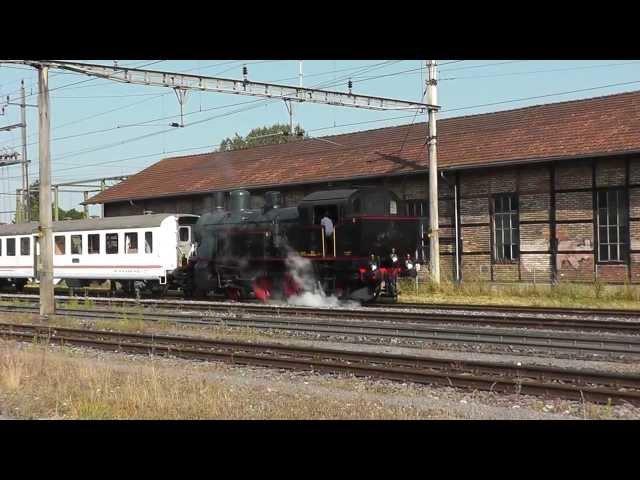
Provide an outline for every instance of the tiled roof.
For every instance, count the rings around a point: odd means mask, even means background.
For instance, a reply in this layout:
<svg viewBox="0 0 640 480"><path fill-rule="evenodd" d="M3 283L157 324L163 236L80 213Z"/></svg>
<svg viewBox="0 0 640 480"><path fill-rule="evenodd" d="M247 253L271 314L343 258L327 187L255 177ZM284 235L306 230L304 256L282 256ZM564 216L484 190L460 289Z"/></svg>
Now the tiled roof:
<svg viewBox="0 0 640 480"><path fill-rule="evenodd" d="M426 122L399 126L305 140L286 144L263 146L229 152L217 152L164 159L122 182L90 199L89 203L107 203L117 201L204 193L220 190L318 182L364 177L393 175L426 170L427 158L425 143L427 132ZM593 98L549 104L491 113L438 120L438 166L443 169L592 156L640 151L640 91Z"/></svg>

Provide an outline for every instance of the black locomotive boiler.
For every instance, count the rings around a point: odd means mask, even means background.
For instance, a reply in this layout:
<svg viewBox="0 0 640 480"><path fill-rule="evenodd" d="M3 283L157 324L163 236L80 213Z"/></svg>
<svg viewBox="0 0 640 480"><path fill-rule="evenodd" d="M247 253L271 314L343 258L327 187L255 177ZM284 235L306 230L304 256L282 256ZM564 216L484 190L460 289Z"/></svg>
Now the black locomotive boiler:
<svg viewBox="0 0 640 480"><path fill-rule="evenodd" d="M217 198L216 210L201 216L194 228L196 252L175 274L187 296L202 297L211 292L225 294L229 299L239 300L251 298L267 299L286 298L310 291L334 295L340 298L368 302L386 293L395 296L394 279L399 267L392 259L416 256L419 248L419 218L400 215L403 205L394 193L382 188L369 187L318 191L304 197L296 207L282 207L280 192L266 192L264 208L249 209L250 195L246 190L231 191L229 211L223 208L221 198Z"/></svg>

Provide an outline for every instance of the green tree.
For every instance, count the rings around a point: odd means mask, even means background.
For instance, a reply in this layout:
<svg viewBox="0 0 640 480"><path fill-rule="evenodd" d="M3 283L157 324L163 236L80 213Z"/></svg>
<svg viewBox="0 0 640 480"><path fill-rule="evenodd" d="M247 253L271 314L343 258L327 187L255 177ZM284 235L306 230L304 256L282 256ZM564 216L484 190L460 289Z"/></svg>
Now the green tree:
<svg viewBox="0 0 640 480"><path fill-rule="evenodd" d="M299 140L305 137L305 131L298 125L294 127L294 135L291 135L291 130L289 125L283 124L273 124L275 125L265 127L253 128L244 138L237 133L233 138L228 137L221 142L220 147L220 151L227 151L238 150L263 145L281 144Z"/></svg>
<svg viewBox="0 0 640 480"><path fill-rule="evenodd" d="M39 218L39 180L35 180L31 185L29 190L31 211L30 217L33 221L37 221ZM61 220L70 219L75 220L84 218L84 213L75 209L65 210L59 207L58 208L58 218ZM53 205L52 207L52 216L53 214ZM14 222L15 224L15 217Z"/></svg>

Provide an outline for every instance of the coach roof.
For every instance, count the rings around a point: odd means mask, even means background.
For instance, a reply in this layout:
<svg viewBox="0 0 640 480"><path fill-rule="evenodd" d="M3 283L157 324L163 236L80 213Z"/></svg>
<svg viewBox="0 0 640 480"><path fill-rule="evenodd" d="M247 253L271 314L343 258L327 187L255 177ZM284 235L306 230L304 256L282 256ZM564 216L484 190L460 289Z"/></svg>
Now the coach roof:
<svg viewBox="0 0 640 480"><path fill-rule="evenodd" d="M69 220L65 221L53 222L53 232L59 232L80 231L125 229L146 228L158 227L167 218L172 216L189 217L198 217L194 215L162 213L160 214L110 217L95 219ZM0 236L25 235L36 233L38 226L38 222L29 222L31 223L11 224L0 225Z"/></svg>

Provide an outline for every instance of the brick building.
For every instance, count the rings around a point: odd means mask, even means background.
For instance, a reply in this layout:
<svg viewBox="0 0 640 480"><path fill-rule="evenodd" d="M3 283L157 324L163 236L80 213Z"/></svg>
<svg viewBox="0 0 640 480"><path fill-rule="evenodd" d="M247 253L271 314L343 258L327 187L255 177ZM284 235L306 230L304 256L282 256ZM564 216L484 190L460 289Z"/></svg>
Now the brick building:
<svg viewBox="0 0 640 480"><path fill-rule="evenodd" d="M503 282L594 281L640 283L640 91L441 120L438 124L439 202L442 277ZM233 152L219 152L164 159L91 199L88 203L104 203L106 216L158 212L201 213L213 207L214 192L245 188L252 193L253 206L259 207L266 190L281 190L286 205L293 205L307 193L324 188L369 185L384 185L405 200L408 215L427 216L426 201L427 173L426 124L422 123L298 141L290 144L264 146Z"/></svg>

